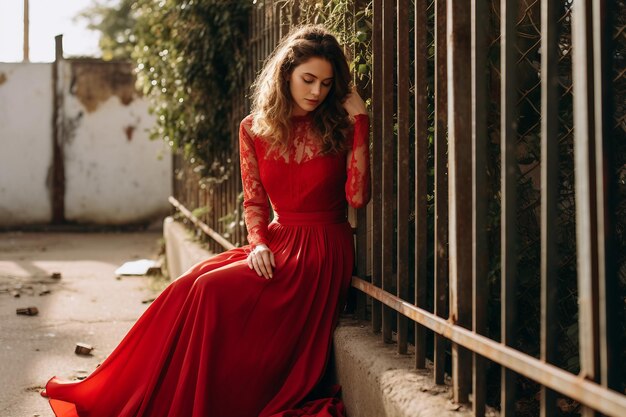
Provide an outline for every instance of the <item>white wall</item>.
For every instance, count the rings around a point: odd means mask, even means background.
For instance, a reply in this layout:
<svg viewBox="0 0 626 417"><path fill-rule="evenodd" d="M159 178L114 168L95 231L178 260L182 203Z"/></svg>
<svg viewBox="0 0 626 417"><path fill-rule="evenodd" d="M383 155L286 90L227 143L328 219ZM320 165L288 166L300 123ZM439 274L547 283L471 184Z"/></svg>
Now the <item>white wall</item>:
<svg viewBox="0 0 626 417"><path fill-rule="evenodd" d="M148 130L154 124L154 117L148 114L148 104L145 99L129 94L127 88L117 92L108 85L97 85L99 77L94 77L94 70L89 65L81 67L77 64L73 71L69 65L64 65L64 81L66 88L71 88L72 94L65 95L64 112L72 131L67 133L65 152L66 187L65 214L67 220L82 223L113 224L125 224L164 216L170 208L167 198L171 193L171 175L172 169L171 156L163 140L149 140ZM130 103L124 104L122 100L129 101L132 96Z"/></svg>
<svg viewBox="0 0 626 417"><path fill-rule="evenodd" d="M51 64L0 63L0 226L40 223L48 223L51 219L51 207L49 191L46 183L52 160L52 69Z"/></svg>
<svg viewBox="0 0 626 417"><path fill-rule="evenodd" d="M65 187L65 219L70 222L89 224L116 225L142 223L163 217L171 210L167 198L171 193L171 153L163 141L149 139L148 129L154 124L154 117L148 114L148 101L133 92L134 79L129 65L121 63L106 63L95 60L62 61L59 87L63 94L63 103L60 109L64 119L63 128ZM51 197L47 183L52 165L52 111L53 103L52 64L0 64L0 227L50 223L52 218Z"/></svg>

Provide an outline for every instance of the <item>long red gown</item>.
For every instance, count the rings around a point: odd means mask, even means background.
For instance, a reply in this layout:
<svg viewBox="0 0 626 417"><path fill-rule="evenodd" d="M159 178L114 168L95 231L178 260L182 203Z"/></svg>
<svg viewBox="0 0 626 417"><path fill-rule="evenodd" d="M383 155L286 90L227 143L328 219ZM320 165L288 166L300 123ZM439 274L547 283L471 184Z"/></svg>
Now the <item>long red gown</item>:
<svg viewBox="0 0 626 417"><path fill-rule="evenodd" d="M344 404L336 397L312 399L309 395L324 373L330 351L332 334L353 270L353 235L346 217L347 202L358 208L369 200L368 116L358 114L349 139L348 153L322 155L311 132L311 121L308 116L294 117L289 151L283 153L270 149L267 142L251 134L252 116L245 117L240 126L240 151L245 213L250 245L224 252L196 265L169 285L138 320L118 346L92 374L80 382L66 382L53 377L42 394L48 397L57 417L285 417L307 416L326 417L345 417ZM246 256L254 246L264 242L275 254L276 266L272 279L260 277L246 265ZM274 220L269 224L268 196L274 211Z"/></svg>

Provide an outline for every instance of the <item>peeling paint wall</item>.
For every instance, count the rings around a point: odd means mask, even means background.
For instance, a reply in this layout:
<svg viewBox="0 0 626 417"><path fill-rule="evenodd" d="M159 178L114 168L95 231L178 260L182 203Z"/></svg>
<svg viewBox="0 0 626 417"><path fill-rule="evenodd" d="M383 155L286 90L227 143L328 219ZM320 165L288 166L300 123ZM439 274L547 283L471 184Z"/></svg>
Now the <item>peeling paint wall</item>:
<svg viewBox="0 0 626 417"><path fill-rule="evenodd" d="M52 103L51 64L0 63L0 226L24 224L45 224L51 221L51 206L47 179L52 160Z"/></svg>
<svg viewBox="0 0 626 417"><path fill-rule="evenodd" d="M162 216L169 211L168 197L171 193L171 156L163 141L150 141L148 131L154 122L153 116L149 115L147 102L134 91L135 78L130 65L125 63L87 60L64 61L62 86L67 93L64 98L64 114L65 120L64 141L66 187L65 212L66 220L80 223L121 224L142 222Z"/></svg>
<svg viewBox="0 0 626 417"><path fill-rule="evenodd" d="M170 210L167 198L171 193L171 154L164 141L150 141L148 131L154 122L154 117L149 115L147 101L134 91L135 78L129 63L79 59L60 61L59 89L62 93L60 116L60 139L62 143L65 178L65 220L76 223L112 225L143 223L165 216ZM53 79L52 64L0 64L0 227L48 223L52 222L50 185L51 181L53 130Z"/></svg>

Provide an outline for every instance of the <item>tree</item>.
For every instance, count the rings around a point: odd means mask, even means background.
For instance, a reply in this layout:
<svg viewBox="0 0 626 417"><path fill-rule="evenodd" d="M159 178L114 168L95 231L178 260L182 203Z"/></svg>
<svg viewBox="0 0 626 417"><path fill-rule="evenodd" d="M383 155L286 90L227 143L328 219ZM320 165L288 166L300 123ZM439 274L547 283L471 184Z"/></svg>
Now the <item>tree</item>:
<svg viewBox="0 0 626 417"><path fill-rule="evenodd" d="M89 29L100 32L99 46L102 52L102 58L105 60L120 59L131 59L132 52L136 43L136 38L134 31L136 20L133 5L138 2L135 0L115 0L112 5L112 0L94 0L92 5L79 14L76 19L87 19Z"/></svg>
<svg viewBox="0 0 626 417"><path fill-rule="evenodd" d="M239 93L247 62L248 20L252 2L244 0L217 1L211 0L162 0L157 3L152 0L138 0L133 8L137 21L135 32L137 40L132 55L138 65L138 84L151 99L158 123L154 135L164 139L173 147L183 149L189 158L195 158L206 167L220 167L222 151L228 150L230 145L230 121L234 95Z"/></svg>

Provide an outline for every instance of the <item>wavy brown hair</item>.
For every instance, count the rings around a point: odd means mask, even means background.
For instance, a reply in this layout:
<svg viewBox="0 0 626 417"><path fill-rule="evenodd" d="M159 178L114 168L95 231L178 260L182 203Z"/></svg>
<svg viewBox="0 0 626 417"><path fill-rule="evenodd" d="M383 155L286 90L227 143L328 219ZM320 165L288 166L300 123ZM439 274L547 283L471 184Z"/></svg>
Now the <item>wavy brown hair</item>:
<svg viewBox="0 0 626 417"><path fill-rule="evenodd" d="M311 58L316 57L327 60L332 66L334 79L328 94L322 103L311 113L314 132L321 142L322 153L340 152L346 149L346 133L350 127L348 115L342 104L351 90L351 73L344 53L335 36L321 25L303 25L295 28L280 41L278 45L266 61L261 72L252 86L252 110L253 118L252 131L269 142L272 147L287 148L291 126L291 120L293 104L288 81L294 69Z"/></svg>

